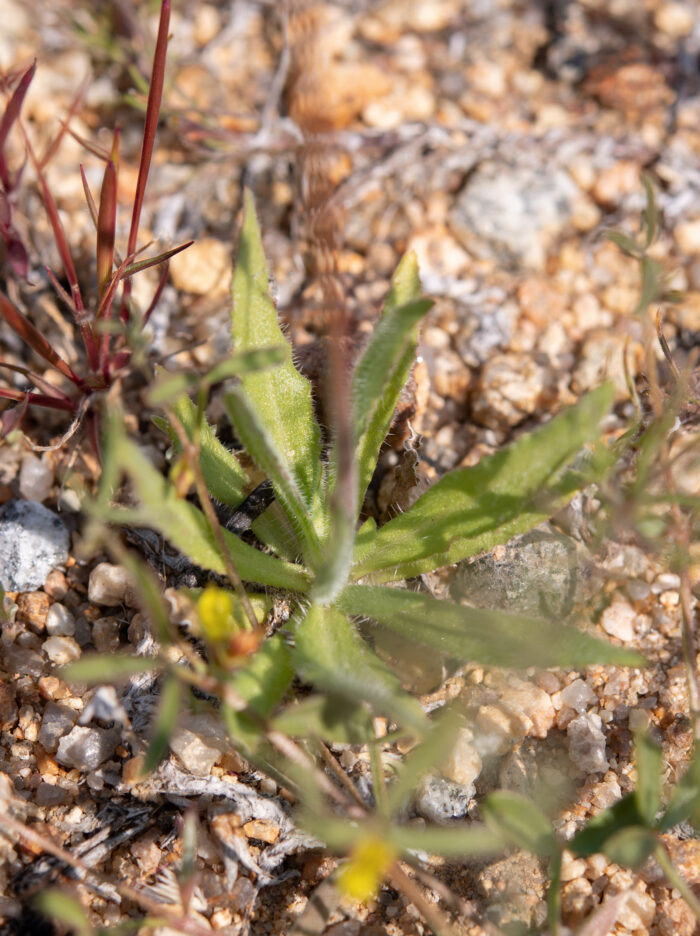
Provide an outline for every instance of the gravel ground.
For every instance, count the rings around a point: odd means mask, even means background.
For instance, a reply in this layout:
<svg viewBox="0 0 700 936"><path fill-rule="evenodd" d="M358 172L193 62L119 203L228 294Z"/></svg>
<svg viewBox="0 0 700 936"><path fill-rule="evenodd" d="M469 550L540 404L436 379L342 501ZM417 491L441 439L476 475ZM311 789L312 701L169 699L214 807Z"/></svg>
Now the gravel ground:
<svg viewBox="0 0 700 936"><path fill-rule="evenodd" d="M300 191L299 124L315 113L334 144L329 162L342 229L339 266L357 344L372 327L397 261L407 248L417 251L425 291L436 300L423 330L410 410L412 431L421 435L417 473L406 486L405 426L384 454L370 509L382 520L448 469L472 464L547 418L608 376L616 383L616 403L605 430L618 435L634 412L622 363L625 346L633 379L644 389L638 265L601 236L608 227L635 233L644 201L640 172L649 171L660 190L662 229L652 252L685 299L665 312L664 335L682 371L700 335L700 10L694 0L392 0L305 6L290 26L322 37L309 47L311 81L283 70L286 40L273 3L174 3L164 115L145 208L145 229L165 243L195 238L195 245L172 261L170 280L152 320L153 356L174 368L208 368L226 353L231 252L244 183L255 195L281 315L308 374L316 377L324 298L308 261L314 257ZM130 782L159 690L153 679L75 694L52 670L89 650L153 652L153 637L119 568L80 552L80 492L94 484L100 468L86 446L36 453L21 441L0 447L0 555L8 601L18 607L0 642L0 804L101 873L98 891L72 884L95 921L112 926L137 913L134 904L116 898L109 879L147 888L153 899L173 903L173 870L182 852L182 815L194 805L200 817L198 889L192 903L201 927L259 936L289 933L313 890L336 864L294 827L286 794L240 759L211 715L184 715L168 760L148 782ZM473 718L440 775L425 785L415 804L416 815L440 821L477 816L482 796L495 787L560 796L556 824L564 838L635 786L631 732L646 725L663 745L664 782L675 782L687 762L692 741L687 678L682 656L680 578L622 527L595 538L585 526L595 498L590 493L556 521L471 564L431 578L431 587L476 604L533 613L532 600L555 615L577 617L614 642L644 651L651 666L502 674L471 666L446 674L441 660L405 660L405 680L430 707L459 697ZM126 237L143 116L124 102L132 62L147 74L154 17L146 3L27 3L3 0L0 68L39 66L22 111L39 150L49 142L84 76L91 76L72 130L105 146L115 122L122 127L121 237ZM652 863L633 873L597 856L563 862L563 920L573 930L600 904L617 900L610 933L690 936L697 927L690 911ZM546 867L518 851L495 862L429 863L430 872L453 891L443 902L460 933L491 934L518 922L539 932L545 925ZM58 351L74 360L73 335L43 267L61 267L29 168L12 218L30 250L29 285L15 285L14 294ZM94 280L93 235L77 166L81 161L94 192L99 185L100 162L68 135L47 169L81 276ZM26 912L27 896L63 879L59 863L0 835L0 911L7 934L37 929ZM370 907L343 902L323 932L337 936L412 936L428 930L414 906L388 887ZM157 466L165 466L165 442L152 429L141 382L136 378L124 387L129 422ZM689 495L700 495L697 431L691 418L674 437L677 487ZM672 856L693 887L700 887L700 842L689 828L663 837ZM27 437L46 446L68 428L63 415L41 410L26 419ZM334 752L361 790L369 769L366 750L349 747ZM23 547L12 523L28 509L48 533ZM3 359L27 365L25 346L3 325ZM134 280L134 299L147 305L158 275L151 269ZM693 589L700 588L700 563L689 570ZM436 881L425 890L430 902L442 893ZM222 405L214 398L208 414L221 420Z"/></svg>

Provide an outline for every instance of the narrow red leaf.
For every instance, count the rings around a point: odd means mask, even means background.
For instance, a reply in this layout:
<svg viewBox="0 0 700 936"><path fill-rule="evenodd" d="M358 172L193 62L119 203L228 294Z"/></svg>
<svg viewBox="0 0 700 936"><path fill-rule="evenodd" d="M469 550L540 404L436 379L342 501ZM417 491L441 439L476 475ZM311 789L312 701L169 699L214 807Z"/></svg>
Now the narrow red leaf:
<svg viewBox="0 0 700 936"><path fill-rule="evenodd" d="M26 147L37 176L42 194L42 199L47 212L56 244L64 269L65 275L69 282L76 311L76 317L79 322L80 317L86 313L75 268L70 252L65 232L60 217L56 203L48 186L45 175L33 149L28 135L20 121L19 125L22 131Z"/></svg>
<svg viewBox="0 0 700 936"><path fill-rule="evenodd" d="M77 133L68 125L67 120L60 121L65 127L67 133L86 150L105 162L110 158L109 152L104 148Z"/></svg>
<svg viewBox="0 0 700 936"><path fill-rule="evenodd" d="M5 437L18 428L27 412L29 403L28 394L24 394L19 405L7 410L3 412L0 418L0 436Z"/></svg>
<svg viewBox="0 0 700 936"><path fill-rule="evenodd" d="M165 260L163 265L163 269L157 286L150 303L143 317L143 326L147 325L152 313L157 305L167 282L169 271L169 261Z"/></svg>
<svg viewBox="0 0 700 936"><path fill-rule="evenodd" d="M33 383L45 394L54 398L66 400L72 402L68 396L61 390L34 372L24 367L3 362L0 362L0 368L6 369L21 374Z"/></svg>
<svg viewBox="0 0 700 936"><path fill-rule="evenodd" d="M163 252L155 257L129 264L124 270L122 276L125 278L130 277L143 270L167 261L173 256L192 245L195 241L191 240Z"/></svg>
<svg viewBox="0 0 700 936"><path fill-rule="evenodd" d="M60 122L60 131L49 145L40 162L41 168L44 168L54 156L61 142L64 135L69 130L69 122L76 114L82 102L89 85L89 78L86 77L79 87L69 109L67 117Z"/></svg>
<svg viewBox="0 0 700 936"><path fill-rule="evenodd" d="M114 251L116 224L117 196L117 170L114 162L110 159L107 163L105 168L100 196L97 229L96 256L98 287L98 300L101 300L107 288L111 278L114 259Z"/></svg>
<svg viewBox="0 0 700 936"><path fill-rule="evenodd" d="M91 192L89 186L83 165L80 163L80 170L83 187L84 192L94 227L97 229L97 222L98 216L97 207Z"/></svg>
<svg viewBox="0 0 700 936"><path fill-rule="evenodd" d="M146 185L155 142L163 91L170 16L170 0L162 0L158 30L155 49L147 105L142 148L127 249L127 254L132 254L135 250ZM126 283L123 300L127 299L130 292L130 285ZM125 304L122 305L122 316L126 310Z"/></svg>
<svg viewBox="0 0 700 936"><path fill-rule="evenodd" d="M72 298L68 292L63 287L52 270L47 266L44 267L50 280L54 288L69 310L77 320L77 312Z"/></svg>
<svg viewBox="0 0 700 936"><path fill-rule="evenodd" d="M0 388L0 398L21 401L27 398L29 405L36 405L48 408L71 412L76 411L76 405L73 401L57 399L46 395L23 391L18 391L4 388Z"/></svg>
<svg viewBox="0 0 700 936"><path fill-rule="evenodd" d="M82 389L85 385L81 378L77 376L67 363L60 357L47 340L15 305L0 291L0 313L11 328L38 354L50 363L66 377L78 387Z"/></svg>
<svg viewBox="0 0 700 936"><path fill-rule="evenodd" d="M74 384L82 389L84 385L83 382L73 370L51 346L38 329L19 310L7 297L4 293L0 292L0 313L12 330L38 354L51 364Z"/></svg>
<svg viewBox="0 0 700 936"><path fill-rule="evenodd" d="M35 73L37 64L35 60L29 68L25 71L6 106L4 113L0 122L0 178L6 192L12 188L4 155L4 149L9 131L19 115L24 98Z"/></svg>
<svg viewBox="0 0 700 936"><path fill-rule="evenodd" d="M131 351L121 351L111 356L108 363L108 370L110 375L114 375L116 373L128 364L131 357Z"/></svg>

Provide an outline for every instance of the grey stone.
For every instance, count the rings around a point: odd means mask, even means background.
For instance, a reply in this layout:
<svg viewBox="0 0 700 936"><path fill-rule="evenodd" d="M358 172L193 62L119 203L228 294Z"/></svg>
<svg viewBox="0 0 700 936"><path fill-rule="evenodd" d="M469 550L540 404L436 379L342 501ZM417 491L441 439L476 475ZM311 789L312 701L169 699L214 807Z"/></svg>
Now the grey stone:
<svg viewBox="0 0 700 936"><path fill-rule="evenodd" d="M598 583L588 549L559 533L546 523L526 534L513 538L506 544L477 559L460 563L455 570L450 587L452 599L479 607L538 617L559 618L566 615L572 605L590 597Z"/></svg>
<svg viewBox="0 0 700 936"><path fill-rule="evenodd" d="M26 453L22 459L19 477L19 486L22 496L28 500L41 502L49 497L53 484L54 476L53 471L48 464L31 453Z"/></svg>
<svg viewBox="0 0 700 936"><path fill-rule="evenodd" d="M40 730L38 736L38 743L49 753L53 753L57 750L60 739L70 732L77 718L78 713L68 706L50 701L45 706Z"/></svg>
<svg viewBox="0 0 700 936"><path fill-rule="evenodd" d="M171 750L175 753L187 770L197 776L208 776L212 768L230 748L228 736L216 719L206 713L196 715L187 715L180 727L174 732L169 742Z"/></svg>
<svg viewBox="0 0 700 936"><path fill-rule="evenodd" d="M123 604L135 605L135 597L129 574L125 568L121 566L104 562L99 564L91 571L88 588L88 598L91 603L104 606L115 606Z"/></svg>
<svg viewBox="0 0 700 936"><path fill-rule="evenodd" d="M581 774L587 774L606 771L609 765L606 755L606 743L605 736L602 730L602 721L599 715L590 712L582 714L570 722L567 728L567 735L570 758Z"/></svg>
<svg viewBox="0 0 700 936"><path fill-rule="evenodd" d="M51 636L42 644L42 648L52 662L57 665L63 665L71 662L79 658L82 652L80 647L73 637L65 636Z"/></svg>
<svg viewBox="0 0 700 936"><path fill-rule="evenodd" d="M541 166L510 165L504 162L489 161L483 163L472 175L450 210L449 223L453 232L471 253L515 267L544 268L548 249L554 240L567 226L572 216L578 188L566 172Z"/></svg>
<svg viewBox="0 0 700 936"><path fill-rule="evenodd" d="M94 770L111 757L114 753L121 739L121 733L119 729L103 729L92 727L76 726L66 735L60 739L56 755L56 760L64 766L77 768L83 770Z"/></svg>
<svg viewBox="0 0 700 936"><path fill-rule="evenodd" d="M75 633L75 617L66 607L58 602L55 602L49 609L45 623L45 627L49 636L68 636L73 637Z"/></svg>
<svg viewBox="0 0 700 936"><path fill-rule="evenodd" d="M117 619L113 617L104 617L95 620L92 626L92 640L96 650L101 653L110 653L116 651L119 647L120 643L119 628L119 623Z"/></svg>
<svg viewBox="0 0 700 936"><path fill-rule="evenodd" d="M36 792L35 799L37 806L46 807L61 805L65 803L68 797L68 791L61 786L52 784L42 780L39 785Z"/></svg>
<svg viewBox="0 0 700 936"><path fill-rule="evenodd" d="M414 808L418 815L429 821L445 824L456 818L464 817L475 794L475 787L473 783L463 785L440 777L430 776L423 781L415 799Z"/></svg>
<svg viewBox="0 0 700 936"><path fill-rule="evenodd" d="M12 500L7 503L0 513L0 583L6 591L30 591L42 588L51 570L65 563L68 557L69 539L68 531L62 521L57 515L40 504L33 501Z"/></svg>

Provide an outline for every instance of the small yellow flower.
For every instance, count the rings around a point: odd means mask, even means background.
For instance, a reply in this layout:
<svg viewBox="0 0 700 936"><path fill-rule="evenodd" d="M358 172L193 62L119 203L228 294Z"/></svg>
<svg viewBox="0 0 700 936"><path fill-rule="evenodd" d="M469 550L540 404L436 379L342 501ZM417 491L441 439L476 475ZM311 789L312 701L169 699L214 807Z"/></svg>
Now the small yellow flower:
<svg viewBox="0 0 700 936"><path fill-rule="evenodd" d="M197 613L202 630L209 643L223 645L241 632L250 631L250 623L241 603L235 594L209 583L200 596L197 603ZM270 606L270 601L263 596L249 595L249 599L259 625L264 621Z"/></svg>
<svg viewBox="0 0 700 936"><path fill-rule="evenodd" d="M338 879L339 888L345 895L361 901L366 902L375 897L384 878L397 858L394 848L382 839L372 836L364 839L356 844L351 853L348 861L340 871Z"/></svg>
<svg viewBox="0 0 700 936"><path fill-rule="evenodd" d="M230 593L210 583L203 591L197 602L197 611L200 624L207 639L213 643L222 643L228 639L236 628L233 615L233 611Z"/></svg>

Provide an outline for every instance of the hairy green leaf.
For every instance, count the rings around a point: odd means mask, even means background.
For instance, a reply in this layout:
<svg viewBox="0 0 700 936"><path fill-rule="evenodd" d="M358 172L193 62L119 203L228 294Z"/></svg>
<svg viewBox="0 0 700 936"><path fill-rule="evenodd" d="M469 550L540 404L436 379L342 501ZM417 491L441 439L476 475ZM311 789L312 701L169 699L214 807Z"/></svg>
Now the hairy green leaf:
<svg viewBox="0 0 700 936"><path fill-rule="evenodd" d="M208 490L213 497L230 507L235 508L243 501L245 488L249 480L247 474L234 454L225 447L217 438L214 429L202 417L200 443L200 464ZM184 427L190 440L193 440L197 426L197 408L187 395L182 395L173 403L173 411ZM181 451L180 440L171 428L169 432L175 451Z"/></svg>
<svg viewBox="0 0 700 936"><path fill-rule="evenodd" d="M182 692L182 684L174 675L170 675L166 678L162 688L152 728L151 738L142 769L142 774L147 775L159 765L167 753L170 739L174 731L181 708Z"/></svg>
<svg viewBox="0 0 700 936"><path fill-rule="evenodd" d="M259 722L255 715L262 719L267 719L279 703L291 683L294 674L291 662L290 652L280 635L275 635L264 642L246 665L236 671L229 680L231 687L240 698L247 702L254 715L245 711L237 711L230 705L224 704L223 709L227 728L234 741L245 746L248 751L254 750L261 738Z"/></svg>
<svg viewBox="0 0 700 936"><path fill-rule="evenodd" d="M426 727L426 719L417 701L401 690L398 680L368 647L340 611L333 607L312 605L307 614L295 630L296 645L294 651L295 667L302 677L321 689L347 698L354 703L362 699L378 711L389 715L402 725L422 735Z"/></svg>
<svg viewBox="0 0 700 936"><path fill-rule="evenodd" d="M525 796L507 791L498 791L489 795L483 804L483 812L488 826L496 831L507 841L536 855L548 857L557 853L559 847L550 822L535 804Z"/></svg>
<svg viewBox="0 0 700 936"><path fill-rule="evenodd" d="M637 827L630 827L621 829L609 837L605 842L604 853L615 863L634 869L641 867L656 849L658 840L656 834L647 828Z"/></svg>
<svg viewBox="0 0 700 936"><path fill-rule="evenodd" d="M88 654L79 659L60 668L60 678L68 682L76 682L92 684L107 682L119 682L139 673L145 672L164 667L163 661L146 657L113 653L111 654Z"/></svg>
<svg viewBox="0 0 700 936"><path fill-rule="evenodd" d="M382 314L374 328L369 342L358 362L353 374L351 391L353 411L353 423L358 471L358 510L361 505L376 465L380 448L386 437L402 390L407 381L414 361L418 338L419 323L433 304L432 300L420 299L420 285L416 255L410 252L403 258L394 275L391 290L386 300Z"/></svg>
<svg viewBox="0 0 700 936"><path fill-rule="evenodd" d="M484 459L476 466L450 472L421 496L410 510L392 520L378 531L371 551L356 560L352 573L354 580L368 576L373 584L417 576L484 551L530 529L548 517L569 500L582 479L570 477L562 479L563 471L585 444L597 438L600 421L609 408L612 398L612 386L606 384L582 398L580 402L537 430L521 438L509 447Z"/></svg>
<svg viewBox="0 0 700 936"><path fill-rule="evenodd" d="M238 249L238 259L233 278L232 335L234 352L281 347L286 349L286 362L269 369L244 375L241 382L247 401L274 442L276 450L282 454L286 471L293 477L309 509L313 508L319 495L322 480L320 431L313 413L310 384L294 367L291 347L284 336L278 322L277 313L268 289L268 269L251 193L245 192L245 216Z"/></svg>
<svg viewBox="0 0 700 936"><path fill-rule="evenodd" d="M111 509L103 503L94 505L94 513L103 521L155 529L162 533L173 545L201 567L225 575L225 565L204 514L192 504L179 498L172 484L160 475L137 446L127 438L113 421L108 436L106 460L128 475L141 505L137 508ZM224 530L223 535L239 574L244 581L305 592L309 586L308 579L302 567L287 563L263 553Z"/></svg>
<svg viewBox="0 0 700 936"><path fill-rule="evenodd" d="M498 666L522 668L530 666L579 666L597 663L640 666L645 663L644 657L636 651L614 646L572 627L559 623L511 615L504 612L468 607L433 598L427 594L390 587L354 585L346 587L336 603L345 613L369 618L411 641L429 646L460 661L469 661Z"/></svg>
<svg viewBox="0 0 700 936"><path fill-rule="evenodd" d="M440 855L446 858L457 858L475 855L489 855L499 853L505 846L505 841L498 832L485 826L474 823L468 824L460 823L452 827L422 827L415 825L399 825L391 827L387 835L390 842L401 852L412 851L421 851Z"/></svg>
<svg viewBox="0 0 700 936"><path fill-rule="evenodd" d="M299 535L307 563L313 567L319 559L319 540L311 518L311 512L293 474L289 470L285 456L276 446L276 441L250 402L246 393L239 387L226 395L225 400L229 416L239 439L273 484L278 498L290 522Z"/></svg>
<svg viewBox="0 0 700 936"><path fill-rule="evenodd" d="M580 857L586 857L592 854L605 851L605 845L609 838L616 833L631 826L644 826L644 821L639 811L636 797L634 793L630 793L610 807L591 819L574 837L567 846L574 854Z"/></svg>
<svg viewBox="0 0 700 936"><path fill-rule="evenodd" d="M92 936L94 931L88 920L84 910L77 898L70 894L53 888L41 892L35 897L34 902L42 914L52 921L60 921L70 931L79 936Z"/></svg>
<svg viewBox="0 0 700 936"><path fill-rule="evenodd" d="M261 370L284 362L286 355L285 349L280 347L231 354L207 373L203 375L194 373L162 371L148 391L148 401L153 407L175 402L182 394L186 394L194 390L207 390L213 385L221 381L253 371Z"/></svg>
<svg viewBox="0 0 700 936"><path fill-rule="evenodd" d="M364 744L374 739L374 730L370 713L358 703L353 704L345 698L329 694L324 696L314 695L287 707L273 720L273 727L290 736L305 737L314 736L330 742L349 744Z"/></svg>
<svg viewBox="0 0 700 936"><path fill-rule="evenodd" d="M700 828L700 745L696 743L693 758L688 768L674 788L671 798L665 813L659 824L659 828L662 832L667 831L675 825L689 819L696 828Z"/></svg>
<svg viewBox="0 0 700 936"><path fill-rule="evenodd" d="M654 825L660 804L661 786L662 754L661 749L652 739L647 732L640 732L635 735L635 751L637 766L637 784L635 790L635 794L638 810L648 828Z"/></svg>
<svg viewBox="0 0 700 936"><path fill-rule="evenodd" d="M392 781L388 789L388 813L396 813L417 787L420 780L424 775L434 770L444 762L452 748L462 720L454 711L446 709L438 717L431 720L431 728L424 741L415 748L406 756L397 772L396 779Z"/></svg>

